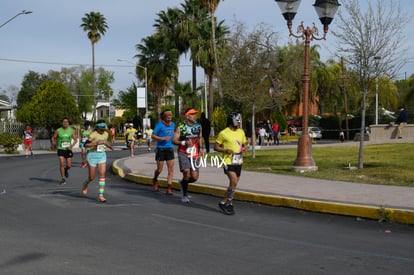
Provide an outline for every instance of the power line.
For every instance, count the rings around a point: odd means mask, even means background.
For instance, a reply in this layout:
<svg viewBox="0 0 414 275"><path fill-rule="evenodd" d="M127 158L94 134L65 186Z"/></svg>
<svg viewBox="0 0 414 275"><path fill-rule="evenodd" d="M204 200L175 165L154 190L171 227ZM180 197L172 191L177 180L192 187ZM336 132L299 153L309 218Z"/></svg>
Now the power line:
<svg viewBox="0 0 414 275"><path fill-rule="evenodd" d="M39 64L53 65L70 66L83 66L87 67L92 65L90 64L73 63L59 62L40 61L32 60L16 59L4 58L0 58L0 61L14 62L18 63ZM119 64L96 64L97 67L109 67L128 68L132 68L136 67L136 65L130 64L131 65ZM189 64L180 64L179 67L190 67L193 65Z"/></svg>
<svg viewBox="0 0 414 275"><path fill-rule="evenodd" d="M30 60L16 59L0 58L0 61L14 62L19 63L38 64L54 65L71 66L83 66L87 67L92 65L90 64L73 63L57 62L40 61ZM96 66L101 67L135 67L134 65L108 64L96 64Z"/></svg>

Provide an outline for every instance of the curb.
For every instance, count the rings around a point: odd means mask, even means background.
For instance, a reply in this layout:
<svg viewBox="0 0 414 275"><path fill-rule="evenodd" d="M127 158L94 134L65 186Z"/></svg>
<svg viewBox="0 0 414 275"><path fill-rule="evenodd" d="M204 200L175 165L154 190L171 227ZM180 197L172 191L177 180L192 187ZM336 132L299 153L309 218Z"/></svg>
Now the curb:
<svg viewBox="0 0 414 275"><path fill-rule="evenodd" d="M414 224L414 210L402 209L374 206L359 204L354 204L342 203L331 201L322 201L309 199L284 196L262 194L243 191L236 191L234 197L235 200L251 202L274 206L286 207L298 209L307 211L364 218L372 219L374 220L399 223L404 224ZM113 162L112 171L123 179L133 182L137 184L152 185L152 177L148 176L144 176L132 173L126 173L118 164L119 159ZM187 190L192 192L221 197L226 189L224 188L208 186L196 183L192 183ZM166 187L167 183L166 179L159 179L158 182L161 187ZM173 181L172 188L180 191L178 181Z"/></svg>

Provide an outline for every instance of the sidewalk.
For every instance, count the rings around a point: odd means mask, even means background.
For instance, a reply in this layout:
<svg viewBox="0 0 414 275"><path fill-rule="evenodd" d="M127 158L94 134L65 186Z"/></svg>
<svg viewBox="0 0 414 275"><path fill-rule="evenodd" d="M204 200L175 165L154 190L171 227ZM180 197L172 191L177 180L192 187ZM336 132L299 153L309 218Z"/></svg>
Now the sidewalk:
<svg viewBox="0 0 414 275"><path fill-rule="evenodd" d="M242 174L235 196L235 200L240 200L285 207L290 207L310 211L344 215L409 224L414 224L414 189L410 187L375 185L325 180L294 176L279 175L268 173L252 172L243 170ZM147 154L120 159L114 162L112 169L114 173L127 180L142 184L152 185L152 178L156 164L153 152ZM189 191L222 197L227 187L228 181L221 168L212 167L209 163L208 167L201 167L199 180L189 186ZM178 167L178 162L176 157L174 172L174 178L173 187L179 191L178 181L183 177ZM166 187L167 170L165 166L159 178L160 187ZM344 146L354 145L355 142Z"/></svg>

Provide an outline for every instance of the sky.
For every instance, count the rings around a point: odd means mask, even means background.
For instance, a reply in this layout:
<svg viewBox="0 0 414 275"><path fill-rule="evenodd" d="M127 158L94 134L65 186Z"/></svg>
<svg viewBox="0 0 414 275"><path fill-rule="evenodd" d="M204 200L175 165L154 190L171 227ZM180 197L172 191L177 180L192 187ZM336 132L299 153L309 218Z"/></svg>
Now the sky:
<svg viewBox="0 0 414 275"><path fill-rule="evenodd" d="M101 66L110 71L114 72L115 80L112 86L115 93L128 88L135 79L133 64L138 60L133 57L138 53L135 46L141 43L142 39L154 33L153 25L158 13L169 8L179 7L183 0L73 0L69 1L49 0L0 0L0 25L24 10L32 11L31 15L19 15L0 29L0 91L10 90L11 85L19 88L24 75L30 70L40 73L47 73L50 69L59 71L63 67L70 67L80 65L91 66L91 44L85 33L80 26L82 16L92 11L103 13L109 27L103 38L95 45L95 61L97 66ZM286 23L282 16L278 6L274 0L224 0L220 4L216 13L218 20L224 20L226 25L231 26L237 21L245 24L250 30L262 23L267 25L276 32L279 40L279 46L286 45L289 39ZM303 0L293 23L294 29L303 20L306 27L315 22L319 28L323 29L312 5L315 1L309 0ZM328 33L327 40L314 42L320 45L321 57L323 61L333 56L332 51L335 45L335 38ZM180 64L180 81L191 81L191 71L190 62L183 57ZM410 62L400 72L401 79L414 73L414 63ZM414 2L410 0L399 0L405 11L414 11ZM414 31L414 22L410 22L404 33L409 37L413 37ZM198 73L198 81L202 82L203 76L201 68ZM413 39L407 41L407 47L414 47ZM413 59L414 53L411 49L407 56ZM335 30L335 19L329 28Z"/></svg>

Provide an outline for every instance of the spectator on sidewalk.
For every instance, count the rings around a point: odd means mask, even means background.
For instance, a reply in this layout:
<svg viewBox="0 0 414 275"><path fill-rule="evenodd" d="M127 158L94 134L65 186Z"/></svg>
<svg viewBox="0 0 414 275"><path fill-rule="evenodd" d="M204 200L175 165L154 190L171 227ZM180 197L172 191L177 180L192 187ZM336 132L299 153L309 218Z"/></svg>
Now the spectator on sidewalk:
<svg viewBox="0 0 414 275"><path fill-rule="evenodd" d="M274 143L272 144L276 145L279 145L279 127L280 129L278 122L277 123L276 119L272 125L272 130L274 139Z"/></svg>
<svg viewBox="0 0 414 275"><path fill-rule="evenodd" d="M399 109L400 112L395 122L397 125L398 123L397 132L397 138L401 139L402 137L402 132L403 128L407 125L408 118L407 117L407 112L404 106L400 106Z"/></svg>
<svg viewBox="0 0 414 275"><path fill-rule="evenodd" d="M270 121L271 120L267 120L265 127L266 131L266 140L267 145L270 145L272 143L273 135L272 125Z"/></svg>
<svg viewBox="0 0 414 275"><path fill-rule="evenodd" d="M235 190L240 179L243 160L242 153L247 151L247 140L243 130L240 129L241 115L233 112L228 115L227 122L227 127L218 134L214 148L217 152L221 152L225 163L224 172L227 176L229 180L229 184L223 198L218 204L220 209L227 215L232 215L235 213L232 203Z"/></svg>
<svg viewBox="0 0 414 275"><path fill-rule="evenodd" d="M206 151L206 153L209 153L210 151L210 142L209 142L211 127L211 123L209 119L205 117L207 116L206 115L203 111L201 114L200 122L202 129L202 136L203 138Z"/></svg>
<svg viewBox="0 0 414 275"><path fill-rule="evenodd" d="M27 158L29 157L29 152L31 157L32 156L33 156L32 146L33 140L33 131L31 127L32 126L26 125L25 129L23 132L23 136L22 134L24 149L26 159Z"/></svg>
<svg viewBox="0 0 414 275"><path fill-rule="evenodd" d="M341 128L339 135L340 137L340 141L343 142L344 142L345 139L344 132Z"/></svg>
<svg viewBox="0 0 414 275"><path fill-rule="evenodd" d="M259 130L259 146L264 145L265 145L265 141L266 135L267 134L266 130L262 125Z"/></svg>

